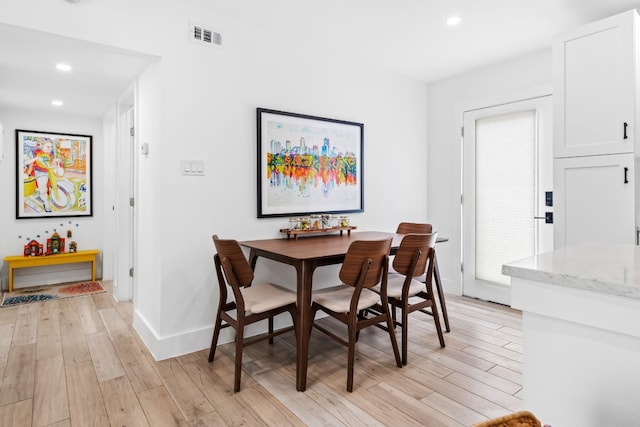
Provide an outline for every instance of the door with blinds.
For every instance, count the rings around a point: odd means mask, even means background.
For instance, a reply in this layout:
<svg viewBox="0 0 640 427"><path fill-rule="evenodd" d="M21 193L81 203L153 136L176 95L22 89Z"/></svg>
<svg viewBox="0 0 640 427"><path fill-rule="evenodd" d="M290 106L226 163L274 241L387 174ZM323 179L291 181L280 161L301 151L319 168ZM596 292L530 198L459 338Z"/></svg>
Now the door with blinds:
<svg viewBox="0 0 640 427"><path fill-rule="evenodd" d="M463 112L464 135L462 139L463 165L462 213L463 245L462 264L463 294L484 300L510 305L510 277L502 274L503 264L553 249L553 205L552 110L551 95Z"/></svg>

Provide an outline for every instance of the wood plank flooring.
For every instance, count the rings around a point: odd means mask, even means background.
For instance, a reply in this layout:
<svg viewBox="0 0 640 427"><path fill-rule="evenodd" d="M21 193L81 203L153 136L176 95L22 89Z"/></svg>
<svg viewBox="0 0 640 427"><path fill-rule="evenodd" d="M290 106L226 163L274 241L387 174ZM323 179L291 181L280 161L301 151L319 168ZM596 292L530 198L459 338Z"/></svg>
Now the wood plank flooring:
<svg viewBox="0 0 640 427"><path fill-rule="evenodd" d="M0 426L7 426L317 426L465 426L522 409L522 354L521 313L506 307L457 296L448 296L447 305L453 332L445 334L446 348L440 348L431 317L415 312L410 317L409 364L401 369L395 366L388 335L376 327L361 332L357 348L353 394L346 392L346 349L314 329L311 339L307 390L303 393L295 391L295 341L292 333L277 337L271 347L266 341L245 349L241 392L233 394L233 347L230 343L219 346L214 363L208 364L206 350L162 361L155 361L132 327L132 303L116 301L107 293L0 309ZM343 333L343 326L328 318L320 320L327 327Z"/></svg>

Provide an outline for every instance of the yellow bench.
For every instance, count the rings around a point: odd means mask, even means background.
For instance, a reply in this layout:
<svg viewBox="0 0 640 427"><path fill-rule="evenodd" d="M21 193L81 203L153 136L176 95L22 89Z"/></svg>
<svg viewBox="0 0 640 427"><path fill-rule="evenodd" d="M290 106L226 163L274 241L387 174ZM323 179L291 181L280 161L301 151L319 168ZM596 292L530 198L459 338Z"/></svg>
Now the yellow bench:
<svg viewBox="0 0 640 427"><path fill-rule="evenodd" d="M8 264L9 274L9 292L13 292L13 270L19 268L23 268L63 264L87 262L91 262L91 280L95 280L95 271L96 257L100 251L98 250L84 250L71 253L63 253L45 256L8 256L3 259Z"/></svg>

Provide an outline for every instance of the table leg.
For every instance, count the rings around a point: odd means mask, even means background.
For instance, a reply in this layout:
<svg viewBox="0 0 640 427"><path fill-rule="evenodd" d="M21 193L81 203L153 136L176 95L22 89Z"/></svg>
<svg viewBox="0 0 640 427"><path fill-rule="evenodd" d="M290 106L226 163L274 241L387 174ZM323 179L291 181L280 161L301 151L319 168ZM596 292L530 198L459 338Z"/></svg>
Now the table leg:
<svg viewBox="0 0 640 427"><path fill-rule="evenodd" d="M10 264L9 269L9 292L12 292L13 290L13 268Z"/></svg>
<svg viewBox="0 0 640 427"><path fill-rule="evenodd" d="M252 248L250 251L249 259L249 263L252 270L253 271L255 272L255 268L257 261L257 255L255 249Z"/></svg>
<svg viewBox="0 0 640 427"><path fill-rule="evenodd" d="M312 326L313 319L310 318L311 301L312 279L315 266L308 262L302 262L302 265L296 266L297 274L297 298L298 318L297 357L296 387L298 391L305 391L307 378L308 357L310 330Z"/></svg>
<svg viewBox="0 0 640 427"><path fill-rule="evenodd" d="M446 331L446 332L450 332L450 328L447 310L445 300L444 293L442 287L439 271L437 260L437 258L434 254L434 277L436 288L440 302L441 311L443 315Z"/></svg>

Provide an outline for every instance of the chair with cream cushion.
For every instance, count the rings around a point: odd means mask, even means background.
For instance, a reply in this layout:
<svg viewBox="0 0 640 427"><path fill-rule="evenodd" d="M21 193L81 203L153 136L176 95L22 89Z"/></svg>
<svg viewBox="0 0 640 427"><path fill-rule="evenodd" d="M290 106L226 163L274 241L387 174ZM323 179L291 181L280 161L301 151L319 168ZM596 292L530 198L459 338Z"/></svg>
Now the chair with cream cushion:
<svg viewBox="0 0 640 427"><path fill-rule="evenodd" d="M214 234L213 239L217 252L214 256L214 261L219 284L220 296L211 347L208 361L213 362L220 330L230 326L235 329L235 361L234 392L238 392L240 387L243 347L268 339L271 345L273 341L273 337L290 331L295 331L296 323L296 294L282 287L268 283L253 283L254 274L237 241L220 239ZM268 334L254 338L244 340L244 327L268 318ZM274 332L273 317L284 312L290 312L294 325ZM231 288L233 295L233 301L227 301L227 286ZM236 311L235 319L230 313Z"/></svg>
<svg viewBox="0 0 640 427"><path fill-rule="evenodd" d="M432 283L435 251L435 245L437 233L429 234L408 234L403 237L393 262L394 270L398 273L389 275L386 294L392 309L394 323L402 328L402 364L407 365L408 341L408 315L415 311L420 311L433 317L441 348L445 346L440 320L434 296ZM399 308L401 312L401 321L396 320L395 311ZM380 312L387 305L383 304L382 307L375 307L376 312ZM382 289L378 286L372 289L382 294ZM426 282L416 279L425 275L426 270Z"/></svg>
<svg viewBox="0 0 640 427"><path fill-rule="evenodd" d="M445 298L440 276L437 259L434 254L433 267L433 276L435 283L435 288L438 294L438 298L440 302L440 308L444 322L446 331L450 333L450 327ZM427 234L432 233L433 229L432 224L426 223L400 222L395 233L402 234ZM393 267L389 269L393 272Z"/></svg>
<svg viewBox="0 0 640 427"><path fill-rule="evenodd" d="M353 380L355 353L355 347L359 331L385 321L390 338L397 366L402 367L393 324L386 301L386 288L388 272L388 261L392 238L382 240L370 241L354 241L349 247L339 273L342 284L337 286L319 290L312 293L312 301L309 335L314 327L338 342L348 347L348 366L347 389L350 393L353 389ZM313 321L318 309L343 323L347 326L348 339L346 340ZM358 316L360 312L377 304L382 306L381 312L370 318L365 318ZM370 288L380 283L380 294L373 292Z"/></svg>
<svg viewBox="0 0 640 427"><path fill-rule="evenodd" d="M427 234L431 233L433 228L432 224L426 223L402 222L400 222L396 230L396 234ZM392 264L389 269L390 273L397 273L394 269Z"/></svg>

